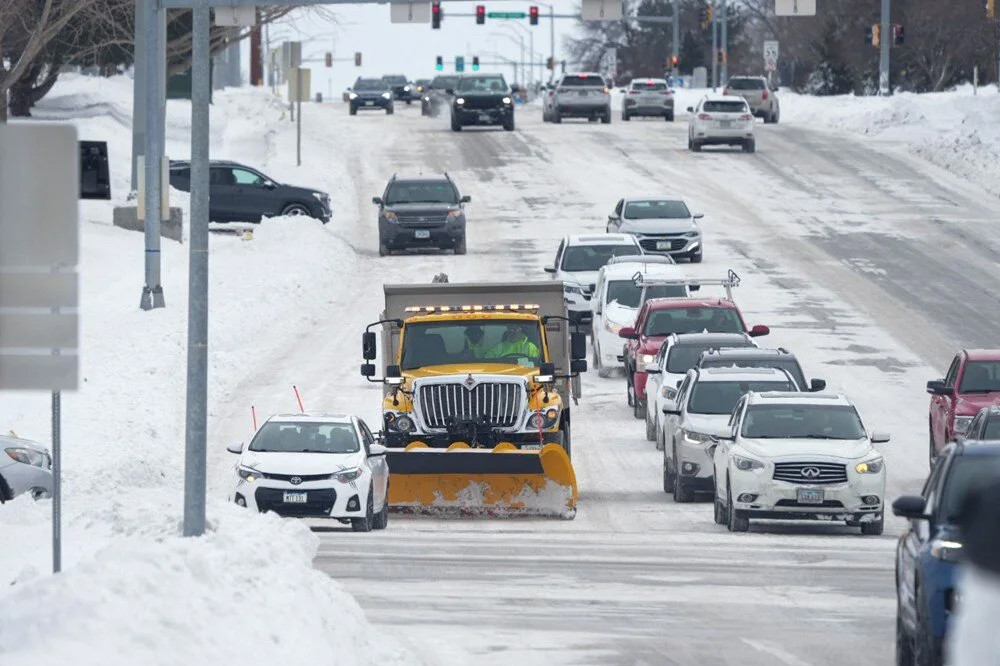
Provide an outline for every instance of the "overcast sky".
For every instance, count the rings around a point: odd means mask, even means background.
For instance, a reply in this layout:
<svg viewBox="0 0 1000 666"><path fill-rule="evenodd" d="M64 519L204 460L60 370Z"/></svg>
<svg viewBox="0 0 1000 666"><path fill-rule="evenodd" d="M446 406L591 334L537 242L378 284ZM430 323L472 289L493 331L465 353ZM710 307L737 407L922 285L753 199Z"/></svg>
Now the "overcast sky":
<svg viewBox="0 0 1000 666"><path fill-rule="evenodd" d="M464 17L448 15L459 13L474 14L476 2L444 2L442 6L445 17L440 30L433 30L429 24L392 24L389 4L359 5L328 5L326 11L337 15L338 25L308 10L298 10L287 19L269 28L271 48L278 47L282 41L300 39L303 43L303 56L321 58L332 48L336 57L351 60L337 63L329 70L322 63L312 64L313 92L338 95L359 76L378 76L391 73L402 73L411 80L435 76L435 59L439 54L446 61L445 72L455 71L450 63L456 55L465 55L467 72L471 66L472 56L478 55L483 62L503 60L488 54L495 51L504 58L520 60L520 35L524 36L525 51L529 49L529 32L534 35L534 48L541 62L550 54L550 31L547 6L539 5L541 18L538 26L531 26L527 19L515 20L487 19L485 25L476 25L474 16ZM564 57L563 38L573 32L577 21L557 18L555 22L555 51L557 61ZM531 1L483 0L487 11L528 11ZM555 13L578 13L579 0L553 0ZM496 66L483 64L482 71L500 71L510 82L513 73L510 65ZM354 52L362 52L362 67L354 67ZM542 78L542 72L536 67L535 78ZM521 25L523 31L509 24ZM244 61L244 72L249 69Z"/></svg>

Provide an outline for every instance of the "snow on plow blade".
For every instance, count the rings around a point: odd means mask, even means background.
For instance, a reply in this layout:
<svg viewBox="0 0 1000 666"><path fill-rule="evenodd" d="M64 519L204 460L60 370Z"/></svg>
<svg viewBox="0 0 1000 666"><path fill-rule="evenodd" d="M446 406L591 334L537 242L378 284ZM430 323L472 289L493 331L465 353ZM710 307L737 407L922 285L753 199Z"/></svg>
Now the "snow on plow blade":
<svg viewBox="0 0 1000 666"><path fill-rule="evenodd" d="M571 519L576 512L577 488L574 470L567 454L560 445L552 443L544 445L541 450L519 450L510 443L501 443L491 450L470 448L465 443L457 443L446 449L433 449L415 441L405 449L387 449L387 459L390 472L389 501L392 508L407 508L432 512L454 510L496 513L555 515Z"/></svg>

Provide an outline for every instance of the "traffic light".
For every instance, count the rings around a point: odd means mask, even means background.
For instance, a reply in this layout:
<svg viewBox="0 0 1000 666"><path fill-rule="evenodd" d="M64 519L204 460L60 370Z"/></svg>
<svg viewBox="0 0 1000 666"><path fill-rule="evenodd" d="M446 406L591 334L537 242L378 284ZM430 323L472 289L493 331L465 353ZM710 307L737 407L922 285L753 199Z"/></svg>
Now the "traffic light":
<svg viewBox="0 0 1000 666"><path fill-rule="evenodd" d="M672 68L677 68L679 65L679 58L677 55L673 55L671 59L671 64Z"/></svg>
<svg viewBox="0 0 1000 666"><path fill-rule="evenodd" d="M476 5L476 23L480 25L484 25L486 18L486 10L484 5Z"/></svg>
<svg viewBox="0 0 1000 666"><path fill-rule="evenodd" d="M546 68L550 70L554 70L555 64L554 58L550 57L546 59Z"/></svg>
<svg viewBox="0 0 1000 666"><path fill-rule="evenodd" d="M712 23L714 16L714 4L709 4L706 10L706 23Z"/></svg>
<svg viewBox="0 0 1000 666"><path fill-rule="evenodd" d="M441 25L442 17L442 12L441 5L439 1L432 2L432 29L440 29Z"/></svg>
<svg viewBox="0 0 1000 666"><path fill-rule="evenodd" d="M898 46L903 44L905 39L904 28L901 24L893 24L893 45Z"/></svg>
<svg viewBox="0 0 1000 666"><path fill-rule="evenodd" d="M727 61L726 51L723 49L719 49L717 53L717 60L719 64L725 64Z"/></svg>
<svg viewBox="0 0 1000 666"><path fill-rule="evenodd" d="M443 70L443 57L441 56L436 56L436 63L435 68L438 72Z"/></svg>
<svg viewBox="0 0 1000 666"><path fill-rule="evenodd" d="M455 65L455 72L464 72L464 56L456 56L454 61Z"/></svg>
<svg viewBox="0 0 1000 666"><path fill-rule="evenodd" d="M987 0L986 7L987 17L991 19L995 19L997 15L996 14L996 0Z"/></svg>
<svg viewBox="0 0 1000 666"><path fill-rule="evenodd" d="M529 21L530 25L538 25L539 21L539 10L538 6L529 6Z"/></svg>
<svg viewBox="0 0 1000 666"><path fill-rule="evenodd" d="M472 65L472 70L475 71L479 71L480 67L479 58L478 56L473 56Z"/></svg>
<svg viewBox="0 0 1000 666"><path fill-rule="evenodd" d="M332 67L333 61L333 54L330 52L326 52L325 57L325 66L328 68Z"/></svg>
<svg viewBox="0 0 1000 666"><path fill-rule="evenodd" d="M360 67L362 63L362 53L360 52L356 52L354 56L354 58L355 66Z"/></svg>
<svg viewBox="0 0 1000 666"><path fill-rule="evenodd" d="M873 24L872 29L872 46L879 47L881 43L881 26L878 24Z"/></svg>

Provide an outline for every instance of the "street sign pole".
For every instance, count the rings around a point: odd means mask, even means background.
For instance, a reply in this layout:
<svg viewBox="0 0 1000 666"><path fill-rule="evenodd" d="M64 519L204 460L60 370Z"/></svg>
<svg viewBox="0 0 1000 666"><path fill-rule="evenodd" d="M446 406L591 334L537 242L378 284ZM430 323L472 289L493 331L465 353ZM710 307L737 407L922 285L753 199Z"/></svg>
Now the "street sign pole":
<svg viewBox="0 0 1000 666"><path fill-rule="evenodd" d="M891 94L890 83L890 49L893 36L891 29L890 14L890 0L881 0L881 24L879 89L880 95L886 96Z"/></svg>
<svg viewBox="0 0 1000 666"><path fill-rule="evenodd" d="M679 17L680 5L680 0L673 0L672 33L672 56L679 62L680 27L679 25L680 21ZM675 76L679 76L679 66L672 69L671 75Z"/></svg>
<svg viewBox="0 0 1000 666"><path fill-rule="evenodd" d="M714 10L714 3L709 6L713 8L712 17L712 66L711 75L712 79L711 86L714 92L718 85L718 17Z"/></svg>
<svg viewBox="0 0 1000 666"><path fill-rule="evenodd" d="M61 570L61 395L60 391L53 391L51 402L52 456L53 491L52 500L52 558L53 572L58 574Z"/></svg>

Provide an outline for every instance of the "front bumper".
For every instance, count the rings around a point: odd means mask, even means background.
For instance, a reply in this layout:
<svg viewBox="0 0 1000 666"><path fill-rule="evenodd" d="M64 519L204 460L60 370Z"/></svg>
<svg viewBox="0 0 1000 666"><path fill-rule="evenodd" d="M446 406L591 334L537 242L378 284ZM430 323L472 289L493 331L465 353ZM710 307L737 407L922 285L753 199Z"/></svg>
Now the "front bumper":
<svg viewBox="0 0 1000 666"><path fill-rule="evenodd" d="M19 462L12 461L4 452L3 455L12 464L1 467L0 472L12 493L15 497L29 491L36 490L51 495L53 487L53 476L51 470Z"/></svg>
<svg viewBox="0 0 1000 666"><path fill-rule="evenodd" d="M709 454L707 448L712 442L702 443L691 442L680 435L676 449L675 466L679 474L695 483L696 488L700 485L707 490L711 490L714 477L713 460Z"/></svg>
<svg viewBox="0 0 1000 666"><path fill-rule="evenodd" d="M376 98L358 98L350 101L350 108L354 110L384 110L390 108L393 104L392 99L386 99L380 96Z"/></svg>
<svg viewBox="0 0 1000 666"><path fill-rule="evenodd" d="M367 504L369 481L367 474L363 475L351 483L341 483L334 480L318 481L307 481L295 486L285 480L261 479L250 484L238 476L236 486L230 499L239 504L241 499L247 508L259 512L271 511L283 516L295 517L348 518L360 518L364 516ZM285 492L298 494L305 493L307 501L303 503L285 501Z"/></svg>
<svg viewBox="0 0 1000 666"><path fill-rule="evenodd" d="M463 126L486 126L501 125L508 122L513 119L514 110L512 105L505 105L502 107L495 107L484 109L475 109L453 106L452 113L459 124Z"/></svg>
<svg viewBox="0 0 1000 666"><path fill-rule="evenodd" d="M877 521L883 515L885 471L878 474L858 474L849 470L847 483L833 484L796 484L770 479L773 469L769 464L763 470L743 471L730 467L729 476L734 507L754 518L864 522ZM800 489L823 490L823 504L809 504L799 503L797 495ZM861 499L866 496L878 498L878 502L869 504ZM741 501L741 495L755 495L752 501Z"/></svg>
<svg viewBox="0 0 1000 666"><path fill-rule="evenodd" d="M465 236L466 231L464 221L460 220L437 226L420 227L388 222L382 217L379 222L379 230L380 240L388 247L392 249L423 248L451 248L457 245Z"/></svg>

